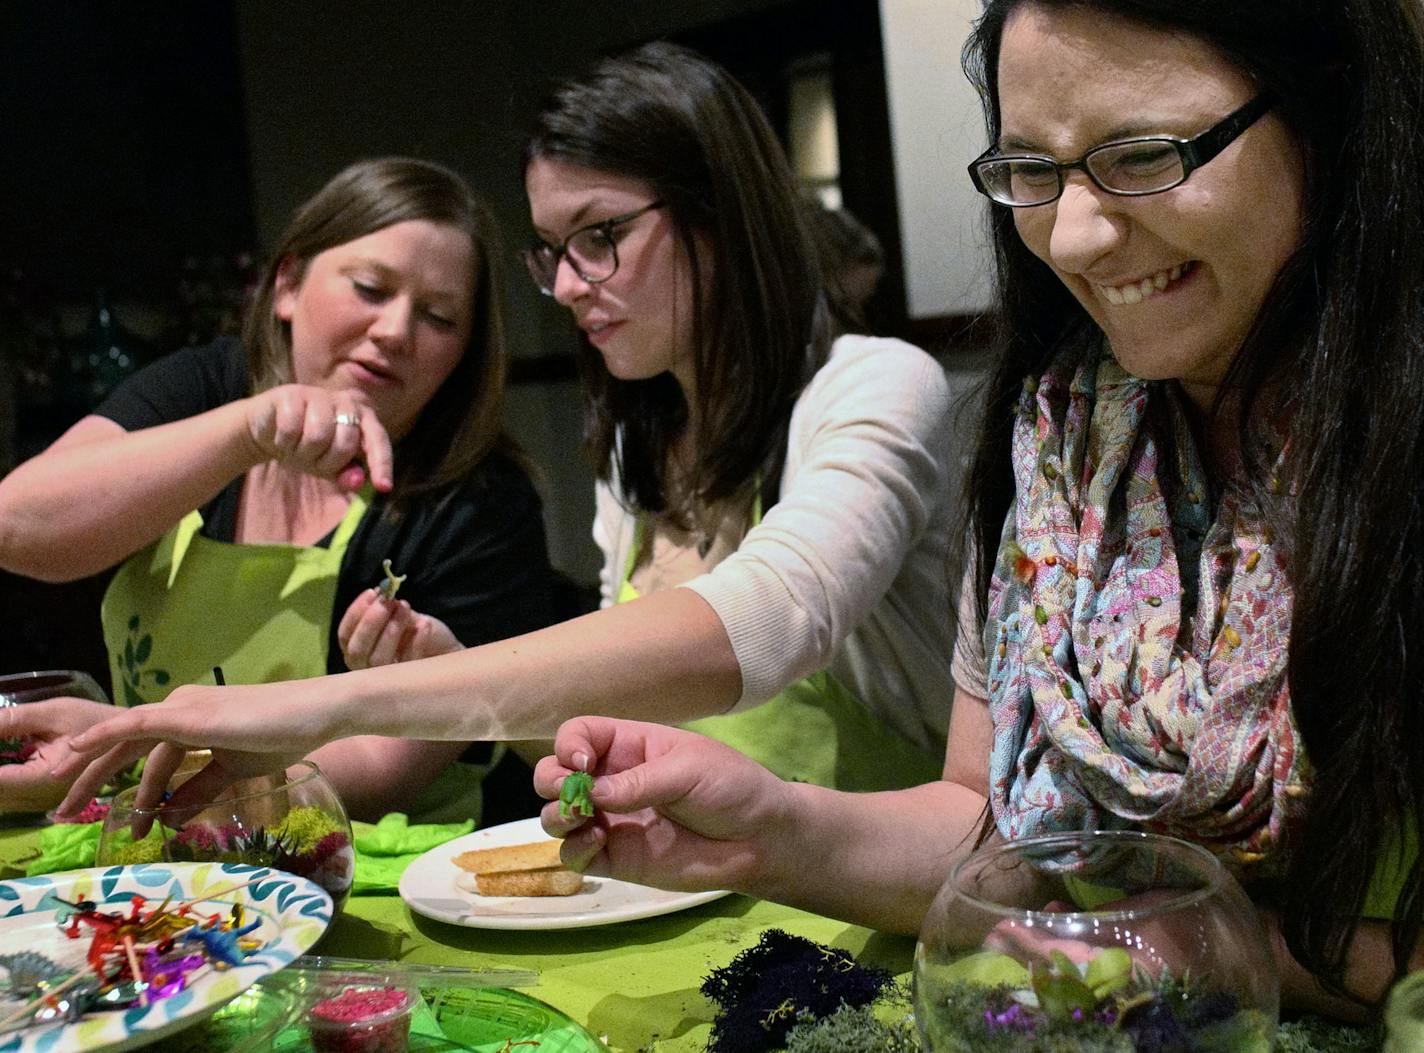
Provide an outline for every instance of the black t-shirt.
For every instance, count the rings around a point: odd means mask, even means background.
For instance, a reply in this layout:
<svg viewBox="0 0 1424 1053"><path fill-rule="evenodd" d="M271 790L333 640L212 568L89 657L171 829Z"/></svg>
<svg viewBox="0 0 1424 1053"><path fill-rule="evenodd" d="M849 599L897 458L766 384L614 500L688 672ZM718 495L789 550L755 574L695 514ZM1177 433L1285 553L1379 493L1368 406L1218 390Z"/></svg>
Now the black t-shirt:
<svg viewBox="0 0 1424 1053"><path fill-rule="evenodd" d="M522 468L505 456L487 458L464 482L413 500L399 517L389 511L385 497L377 494L352 537L340 567L329 636L328 672L347 671L335 631L341 617L360 592L379 583L384 576L381 562L389 557L396 572L408 575L399 593L417 611L443 620L462 643L472 646L538 629L553 622L550 577L539 496ZM131 431L185 419L250 394L250 382L241 345L231 338L169 354L124 383L93 412ZM233 542L243 479L240 475L202 509L204 535L216 541Z"/></svg>

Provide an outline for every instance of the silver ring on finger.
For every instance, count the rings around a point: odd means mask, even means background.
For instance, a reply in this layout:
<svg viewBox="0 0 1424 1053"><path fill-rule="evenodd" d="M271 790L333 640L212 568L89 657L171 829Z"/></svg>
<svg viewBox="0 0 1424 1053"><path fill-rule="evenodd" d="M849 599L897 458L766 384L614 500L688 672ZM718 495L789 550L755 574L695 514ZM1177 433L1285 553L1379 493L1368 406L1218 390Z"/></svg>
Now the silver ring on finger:
<svg viewBox="0 0 1424 1053"><path fill-rule="evenodd" d="M339 412L334 415L334 423L338 425L359 426L361 418L359 413L351 413Z"/></svg>

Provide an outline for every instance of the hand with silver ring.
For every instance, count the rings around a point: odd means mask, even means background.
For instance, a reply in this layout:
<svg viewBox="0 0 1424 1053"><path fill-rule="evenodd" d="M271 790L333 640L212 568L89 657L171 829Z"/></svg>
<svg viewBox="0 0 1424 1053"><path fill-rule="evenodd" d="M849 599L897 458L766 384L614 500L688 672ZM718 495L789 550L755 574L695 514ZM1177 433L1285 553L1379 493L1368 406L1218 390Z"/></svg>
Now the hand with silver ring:
<svg viewBox="0 0 1424 1053"><path fill-rule="evenodd" d="M378 491L388 492L393 485L391 442L377 415L361 402L358 393L291 383L267 390L245 400L247 431L257 456L279 462L286 468L337 481L344 490L358 490L368 476Z"/></svg>

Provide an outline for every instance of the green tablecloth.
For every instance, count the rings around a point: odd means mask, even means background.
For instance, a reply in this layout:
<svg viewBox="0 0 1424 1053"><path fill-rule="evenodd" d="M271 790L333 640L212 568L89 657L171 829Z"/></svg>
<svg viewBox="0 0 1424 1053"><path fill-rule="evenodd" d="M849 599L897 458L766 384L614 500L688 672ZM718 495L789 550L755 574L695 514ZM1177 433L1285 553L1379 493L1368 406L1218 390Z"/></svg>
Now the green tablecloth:
<svg viewBox="0 0 1424 1053"><path fill-rule="evenodd" d="M736 895L663 917L594 928L548 932L476 930L441 924L412 914L397 895L354 895L317 950L328 955L469 966L537 970L540 982L526 992L555 1006L603 1038L616 1053L674 1053L704 1049L710 1026L712 1007L698 991L708 970L725 964L739 951L755 944L764 929L774 927L848 950L864 963L907 974L914 942L762 901ZM34 829L0 829L0 878L22 876L25 862L37 854L38 831Z"/></svg>

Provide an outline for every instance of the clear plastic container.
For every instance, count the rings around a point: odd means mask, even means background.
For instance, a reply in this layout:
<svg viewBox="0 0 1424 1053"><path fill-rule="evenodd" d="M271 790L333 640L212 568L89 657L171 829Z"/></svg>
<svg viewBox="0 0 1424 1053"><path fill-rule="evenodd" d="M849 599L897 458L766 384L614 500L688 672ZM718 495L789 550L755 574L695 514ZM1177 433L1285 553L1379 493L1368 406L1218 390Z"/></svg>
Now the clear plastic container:
<svg viewBox="0 0 1424 1053"><path fill-rule="evenodd" d="M324 979L317 998L307 1010L306 1021L312 1048L317 1053L407 1053L412 1011L419 1002L419 990L411 983L383 982L371 977L354 977L344 981L333 978Z"/></svg>

